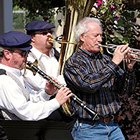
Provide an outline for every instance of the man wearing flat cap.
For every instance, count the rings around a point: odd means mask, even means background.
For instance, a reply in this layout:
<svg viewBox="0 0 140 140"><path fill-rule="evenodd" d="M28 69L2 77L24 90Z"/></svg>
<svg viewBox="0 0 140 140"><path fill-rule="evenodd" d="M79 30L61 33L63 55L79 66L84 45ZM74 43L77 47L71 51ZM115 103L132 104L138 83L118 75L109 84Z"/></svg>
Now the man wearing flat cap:
<svg viewBox="0 0 140 140"><path fill-rule="evenodd" d="M53 38L52 32L53 34L53 28L55 28L56 27L52 24L48 22L39 20L34 20L26 25L25 28L27 32L27 34L31 36L31 44L33 47L30 52L27 59L33 63L36 59L38 63L38 68L48 75L56 79L62 84L63 84L64 86L65 82L62 75L58 75L58 70L59 64L58 62L59 54L55 49L53 46L53 43L48 40L51 38ZM42 78L37 72L36 75L33 75L32 71L28 70L26 70L26 73L24 70L24 78L31 88L37 91L42 90L44 90L45 84L46 83L44 78ZM50 94L48 94L48 100L50 99L52 95ZM59 121L58 117L57 115L57 118ZM60 118L61 120L61 117Z"/></svg>
<svg viewBox="0 0 140 140"><path fill-rule="evenodd" d="M57 80L63 84L65 83L62 77L63 76L58 75L58 65L59 67L58 60L58 55L53 47L53 43L48 40L51 38L53 38L52 31L53 33L53 28L55 28L55 26L45 21L38 20L34 20L26 25L25 28L27 32L28 35L31 35L31 44L33 47L31 50L27 59L32 62L34 62L36 59L38 63L38 68L39 68L48 75L53 77L56 78L57 78ZM44 89L45 85L45 80L38 74L37 74L34 76L31 71L27 70L26 69L25 78L26 82L28 82L30 86L31 87L36 90ZM48 100L50 97L51 96L48 96Z"/></svg>
<svg viewBox="0 0 140 140"><path fill-rule="evenodd" d="M32 47L30 44L31 37L28 35L21 32L15 31L11 31L0 35L0 96L0 107L1 113L3 118L7 120L40 120L46 118L54 111L60 107L72 94L68 94L71 92L68 88L64 87L63 87L59 90L58 91L54 99L48 101L46 90L48 93L48 84L50 84L51 93L52 92L56 91L56 88L47 81L46 82L45 90L41 91L41 90L37 92L30 88L24 80L21 71L25 67L27 58L29 52Z"/></svg>

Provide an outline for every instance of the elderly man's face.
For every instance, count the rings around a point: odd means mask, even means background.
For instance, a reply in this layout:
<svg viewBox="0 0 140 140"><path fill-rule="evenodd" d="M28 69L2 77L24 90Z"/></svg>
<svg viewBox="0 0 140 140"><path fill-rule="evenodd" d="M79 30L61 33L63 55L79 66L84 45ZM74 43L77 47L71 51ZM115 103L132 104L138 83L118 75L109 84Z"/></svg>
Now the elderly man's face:
<svg viewBox="0 0 140 140"><path fill-rule="evenodd" d="M100 50L99 44L102 42L102 30L100 26L96 23L95 22L93 23L94 22L91 22L87 23L87 25L88 31L84 34L82 35L80 39L81 39L83 43L82 45L82 49L84 49L90 52L95 53L99 52Z"/></svg>

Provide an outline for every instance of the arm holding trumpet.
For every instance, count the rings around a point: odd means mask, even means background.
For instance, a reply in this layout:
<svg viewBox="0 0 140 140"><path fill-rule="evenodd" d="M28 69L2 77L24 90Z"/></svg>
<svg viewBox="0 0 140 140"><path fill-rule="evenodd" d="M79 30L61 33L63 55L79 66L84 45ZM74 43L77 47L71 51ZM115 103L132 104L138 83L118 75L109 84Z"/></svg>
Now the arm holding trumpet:
<svg viewBox="0 0 140 140"><path fill-rule="evenodd" d="M135 63L136 63L136 59L134 58L137 58L137 55L132 53L128 53L131 52L131 48L127 46L129 45L127 44L125 45L118 45L115 50L113 54L113 56L112 61L117 65L119 65L125 58L127 69L128 70L132 70Z"/></svg>
<svg viewBox="0 0 140 140"><path fill-rule="evenodd" d="M123 68L124 73L122 77L121 75L121 80L118 81L120 81L118 85L120 86L117 87L121 87L122 84L123 86L124 84L123 88L120 88L120 91L118 91L122 94L120 95L127 93L128 95L132 94L133 90L134 92L136 80L135 74L135 70L134 72L133 68L136 62L140 62L140 50L132 48L129 47L128 44L124 45L117 45L113 44L110 44L106 45L100 45L98 46L105 47L108 53L109 54L113 55L111 60L113 63L119 67L119 66L121 62L126 62L123 64L125 64Z"/></svg>

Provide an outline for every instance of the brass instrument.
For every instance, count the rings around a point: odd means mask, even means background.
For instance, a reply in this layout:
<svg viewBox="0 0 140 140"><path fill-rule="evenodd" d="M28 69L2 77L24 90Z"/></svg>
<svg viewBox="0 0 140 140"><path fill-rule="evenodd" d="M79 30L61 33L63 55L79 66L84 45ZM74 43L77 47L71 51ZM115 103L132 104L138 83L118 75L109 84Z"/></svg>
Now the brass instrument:
<svg viewBox="0 0 140 140"><path fill-rule="evenodd" d="M63 40L62 39L61 37L57 37L55 38L49 37L47 41L52 42L50 43L57 42L60 44L71 44L76 45L78 43L72 42L71 42Z"/></svg>
<svg viewBox="0 0 140 140"><path fill-rule="evenodd" d="M50 82L52 84L59 89L64 85L62 85L57 83L49 76L39 69L39 68L29 61L26 62L27 66L31 69L30 70L34 71L38 73L44 78ZM85 110L92 118L93 120L99 115L97 113L86 106L83 101L74 94L71 96L72 101L73 100ZM71 115L71 113L68 109L67 111L68 107L66 106L64 107L65 111L64 111L67 115Z"/></svg>
<svg viewBox="0 0 140 140"><path fill-rule="evenodd" d="M30 67L26 64L26 65L23 72L22 76L24 77L26 73L26 69L27 69L31 70L34 76L36 75L36 71ZM38 61L36 59L33 63L33 65L37 67L38 63Z"/></svg>
<svg viewBox="0 0 140 140"><path fill-rule="evenodd" d="M110 44L106 45L99 44L100 48L100 52L103 53L103 48L102 50L103 47L106 48L107 52L112 55L114 51L118 45L114 44ZM58 42L60 44L64 44L62 43L67 44L72 44L76 45L78 43L66 41L63 41L61 37L59 37L61 38L57 37L54 39L50 37L49 39L48 37L48 41L53 43L54 42ZM134 54L137 56L135 58L131 58L131 60L136 60L134 61L140 62L140 50L138 49L131 48L130 52L128 53L130 54Z"/></svg>
<svg viewBox="0 0 140 140"><path fill-rule="evenodd" d="M102 48L102 47L106 48L107 52L112 55L114 51L118 45L112 44L105 45L99 44L100 47ZM134 60L138 62L140 62L140 50L138 49L131 48L130 52L128 53L130 54L134 54L137 56L135 58L131 58L130 60Z"/></svg>

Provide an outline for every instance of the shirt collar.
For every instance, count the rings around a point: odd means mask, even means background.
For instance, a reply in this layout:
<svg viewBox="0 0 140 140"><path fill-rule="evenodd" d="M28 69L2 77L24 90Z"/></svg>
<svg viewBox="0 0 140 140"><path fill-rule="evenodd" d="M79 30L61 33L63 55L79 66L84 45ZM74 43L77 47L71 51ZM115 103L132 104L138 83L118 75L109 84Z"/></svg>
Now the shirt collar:
<svg viewBox="0 0 140 140"><path fill-rule="evenodd" d="M81 47L77 50L81 53L83 53L83 54L92 58L97 58L95 59L100 58L102 57L102 54L100 52L96 53L92 53L85 50L84 51Z"/></svg>
<svg viewBox="0 0 140 140"><path fill-rule="evenodd" d="M1 69L5 69L5 70L18 76L22 76L21 70L14 68L12 68L8 66L1 64L0 63L0 67Z"/></svg>
<svg viewBox="0 0 140 140"><path fill-rule="evenodd" d="M53 57L54 55L54 49L51 49L49 56L46 55L42 53L34 47L31 49L31 50L34 55L35 53L36 58L38 59L36 60L40 60L42 56L49 57Z"/></svg>

